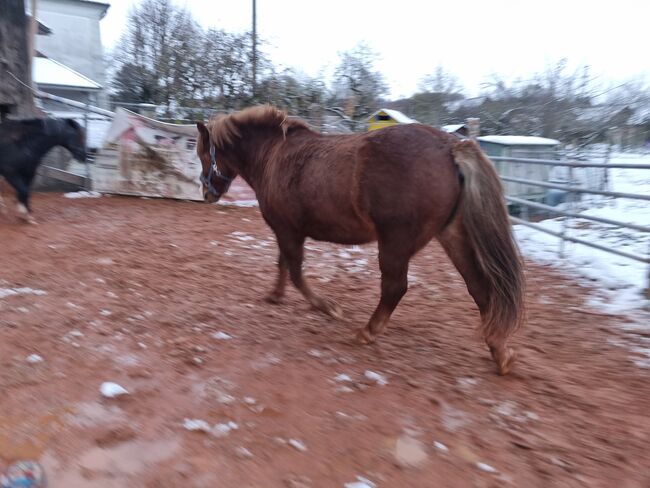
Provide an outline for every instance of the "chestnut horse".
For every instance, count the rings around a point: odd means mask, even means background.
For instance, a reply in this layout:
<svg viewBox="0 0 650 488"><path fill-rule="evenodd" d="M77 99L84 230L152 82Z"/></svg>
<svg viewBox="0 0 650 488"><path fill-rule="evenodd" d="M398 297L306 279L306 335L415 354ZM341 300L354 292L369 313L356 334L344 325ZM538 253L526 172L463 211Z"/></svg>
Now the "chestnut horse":
<svg viewBox="0 0 650 488"><path fill-rule="evenodd" d="M524 280L519 252L512 235L500 179L492 165L475 142L456 138L442 131L420 124L394 126L371 132L348 135L323 135L314 131L303 121L289 118L282 110L266 105L249 108L237 113L212 119L208 124L198 123L197 153L201 161L204 199L213 203L226 191L232 179L240 175L255 191L263 218L275 233L279 249L278 278L268 300L276 304L283 297L287 275L312 306L336 318L342 318L342 311L338 304L313 292L302 274L303 249L306 238L343 244L361 244L378 241L381 276L381 298L367 325L356 335L362 343L372 342L386 327L392 313L407 290L407 275L410 259L433 238L437 238L463 278L481 313L481 332L502 375L510 371L515 355L506 342L522 321Z"/></svg>

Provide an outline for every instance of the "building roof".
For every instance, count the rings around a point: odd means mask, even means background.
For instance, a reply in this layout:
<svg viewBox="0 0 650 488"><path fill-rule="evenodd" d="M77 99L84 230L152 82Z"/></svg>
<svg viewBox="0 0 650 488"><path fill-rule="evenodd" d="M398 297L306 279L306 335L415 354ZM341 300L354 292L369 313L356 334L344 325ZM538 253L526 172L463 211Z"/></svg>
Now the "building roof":
<svg viewBox="0 0 650 488"><path fill-rule="evenodd" d="M48 35L52 33L52 29L46 24L37 18L36 17L37 27L37 34L40 35ZM31 22L31 14L28 12L26 12L26 16L28 17L30 22Z"/></svg>
<svg viewBox="0 0 650 488"><path fill-rule="evenodd" d="M453 124L449 125L445 125L441 127L442 130L451 133L455 132L465 127L465 124Z"/></svg>
<svg viewBox="0 0 650 488"><path fill-rule="evenodd" d="M54 87L64 89L72 89L84 91L102 90L102 86L89 78L62 64L50 58L40 57L36 57L33 61L33 69L32 76L35 83L42 86Z"/></svg>
<svg viewBox="0 0 650 488"><path fill-rule="evenodd" d="M407 124L412 123L418 123L416 120L411 118L396 110L388 109L379 109L367 118L370 119L379 113L383 112L395 120L399 123Z"/></svg>
<svg viewBox="0 0 650 488"><path fill-rule="evenodd" d="M491 136L482 136L477 138L479 141L504 145L544 145L548 146L561 144L559 140L533 136L522 136L500 135L493 135Z"/></svg>

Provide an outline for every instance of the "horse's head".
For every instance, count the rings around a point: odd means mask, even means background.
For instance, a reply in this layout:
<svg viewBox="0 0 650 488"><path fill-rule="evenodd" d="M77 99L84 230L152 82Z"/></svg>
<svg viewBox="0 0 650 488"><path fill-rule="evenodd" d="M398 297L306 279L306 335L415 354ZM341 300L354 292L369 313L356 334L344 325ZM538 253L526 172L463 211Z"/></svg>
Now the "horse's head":
<svg viewBox="0 0 650 488"><path fill-rule="evenodd" d="M85 146L86 141L85 136L85 131L78 122L73 119L62 119L60 130L63 139L61 143L64 147L70 151L75 159L81 162L85 161L87 156Z"/></svg>
<svg viewBox="0 0 650 488"><path fill-rule="evenodd" d="M238 175L221 162L218 154L216 145L212 142L208 128L202 122L198 122L197 127L199 134L196 147L198 156L201 162L202 170L200 177L204 200L209 203L213 203L219 200L223 194L227 192L233 179Z"/></svg>

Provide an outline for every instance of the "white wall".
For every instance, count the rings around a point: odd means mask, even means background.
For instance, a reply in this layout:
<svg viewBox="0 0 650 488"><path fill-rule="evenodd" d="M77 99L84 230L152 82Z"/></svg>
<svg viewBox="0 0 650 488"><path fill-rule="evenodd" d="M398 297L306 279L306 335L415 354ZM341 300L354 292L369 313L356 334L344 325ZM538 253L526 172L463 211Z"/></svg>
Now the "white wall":
<svg viewBox="0 0 650 488"><path fill-rule="evenodd" d="M37 17L52 29L52 34L45 36L37 36L37 49L48 57L60 62L86 76L103 86L104 90L99 94L98 99L99 106L107 109L106 79L104 62L100 34L100 21L106 10L108 4L79 0L39 0Z"/></svg>

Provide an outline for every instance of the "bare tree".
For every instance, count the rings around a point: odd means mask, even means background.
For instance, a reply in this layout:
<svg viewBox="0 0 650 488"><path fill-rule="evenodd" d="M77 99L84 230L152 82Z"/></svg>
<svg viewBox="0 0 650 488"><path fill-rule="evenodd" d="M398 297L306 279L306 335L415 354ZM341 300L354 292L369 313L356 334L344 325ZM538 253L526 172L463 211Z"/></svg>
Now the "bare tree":
<svg viewBox="0 0 650 488"><path fill-rule="evenodd" d="M389 90L381 73L375 70L374 65L377 56L366 44L359 44L354 49L341 53L339 64L335 72L333 83L333 89L334 95L330 103L340 108L335 112L345 115L352 129L357 129L363 119L376 109L381 98Z"/></svg>

